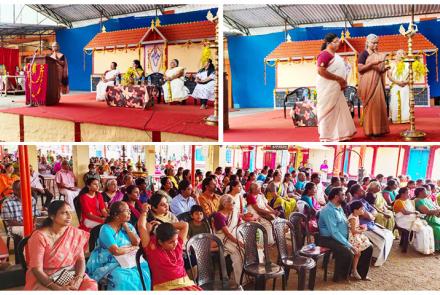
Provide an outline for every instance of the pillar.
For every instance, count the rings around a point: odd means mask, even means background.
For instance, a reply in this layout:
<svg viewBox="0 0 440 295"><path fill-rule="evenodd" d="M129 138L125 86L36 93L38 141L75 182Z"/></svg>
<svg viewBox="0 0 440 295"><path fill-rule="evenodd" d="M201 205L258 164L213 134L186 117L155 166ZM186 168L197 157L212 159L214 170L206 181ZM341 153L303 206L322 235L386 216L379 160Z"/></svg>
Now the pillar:
<svg viewBox="0 0 440 295"><path fill-rule="evenodd" d="M145 166L147 170L149 175L154 175L155 173L155 164L156 160L155 155L155 146L153 145L149 145L145 146Z"/></svg>
<svg viewBox="0 0 440 295"><path fill-rule="evenodd" d="M73 145L72 150L73 161L73 165L72 170L78 181L77 186L81 188L85 186L83 179L84 174L88 172L88 164L90 163L89 146L87 145Z"/></svg>
<svg viewBox="0 0 440 295"><path fill-rule="evenodd" d="M207 171L215 171L216 168L220 166L220 146L218 145L211 145L207 148L209 149L208 152L207 167Z"/></svg>
<svg viewBox="0 0 440 295"><path fill-rule="evenodd" d="M36 145L29 145L27 146L28 152L29 165L30 165L33 167L34 171L38 171L38 149Z"/></svg>

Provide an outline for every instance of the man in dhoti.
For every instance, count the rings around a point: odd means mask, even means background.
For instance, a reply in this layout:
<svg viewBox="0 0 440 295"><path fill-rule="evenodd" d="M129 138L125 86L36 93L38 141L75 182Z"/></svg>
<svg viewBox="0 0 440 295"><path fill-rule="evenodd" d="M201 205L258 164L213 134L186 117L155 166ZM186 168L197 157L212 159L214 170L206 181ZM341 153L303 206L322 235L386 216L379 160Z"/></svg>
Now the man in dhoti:
<svg viewBox="0 0 440 295"><path fill-rule="evenodd" d="M77 182L75 177L73 173L70 169L69 164L67 160L62 160L62 166L61 170L56 173L55 178L57 186L59 190L59 193L65 196L65 200L70 206L72 211L76 210L75 209L73 199L79 195L80 189L75 186Z"/></svg>

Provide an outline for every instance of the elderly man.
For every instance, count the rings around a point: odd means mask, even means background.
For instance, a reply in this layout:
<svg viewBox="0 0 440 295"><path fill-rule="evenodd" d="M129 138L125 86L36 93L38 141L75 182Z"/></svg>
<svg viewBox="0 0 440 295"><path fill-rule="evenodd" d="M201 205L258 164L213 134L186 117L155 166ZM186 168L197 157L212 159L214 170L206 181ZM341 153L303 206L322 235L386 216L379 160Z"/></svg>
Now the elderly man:
<svg viewBox="0 0 440 295"><path fill-rule="evenodd" d="M21 194L20 181L18 180L13 183L12 187L13 191L13 195L7 198L3 203L1 211L1 218L6 221L11 233L19 236L23 238L23 233L24 229L23 224L23 215ZM33 216L36 217L40 216L40 213L37 208L35 199L32 197L32 206Z"/></svg>
<svg viewBox="0 0 440 295"><path fill-rule="evenodd" d="M78 196L80 189L76 187L77 181L73 173L70 169L69 164L67 160L62 160L61 170L56 173L55 177L56 183L60 193L65 196L65 200L70 206L73 211L75 207L73 201L76 196Z"/></svg>
<svg viewBox="0 0 440 295"><path fill-rule="evenodd" d="M53 195L48 189L44 188L40 180L40 175L36 170L35 172L31 164L30 166L31 190L32 194L37 200L39 195L43 195L46 199L42 205L45 210L48 207L52 200L54 196Z"/></svg>

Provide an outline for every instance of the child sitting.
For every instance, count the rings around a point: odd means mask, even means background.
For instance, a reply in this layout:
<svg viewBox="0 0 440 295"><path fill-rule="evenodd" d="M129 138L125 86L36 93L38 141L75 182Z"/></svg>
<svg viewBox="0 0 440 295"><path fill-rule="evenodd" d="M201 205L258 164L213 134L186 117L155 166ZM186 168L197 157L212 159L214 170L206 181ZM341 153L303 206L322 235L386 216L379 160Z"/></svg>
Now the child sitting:
<svg viewBox="0 0 440 295"><path fill-rule="evenodd" d="M362 252L372 245L371 244L368 238L364 233L368 228L364 225L360 226L359 221L359 217L365 213L362 201L355 200L350 204L350 208L351 212L352 212L348 218L349 226L349 241L356 250L353 261L352 268L352 276L360 281L362 278L357 271L358 262Z"/></svg>
<svg viewBox="0 0 440 295"><path fill-rule="evenodd" d="M193 205L190 210L191 221L189 221L188 239L198 234L205 233L211 233L211 231L208 223L204 221L205 215L204 217L203 208L199 205Z"/></svg>
<svg viewBox="0 0 440 295"><path fill-rule="evenodd" d="M180 290L193 291L202 290L187 275L184 265L183 254L183 249L188 233L188 223L184 222L177 222L172 224L167 222L159 224L155 219L147 224L147 214L149 210L149 205L144 204L142 213L138 221L138 228L141 239L141 243L149 264L153 280L153 290L157 291L162 290ZM155 235L151 235L154 227L156 227L155 231Z"/></svg>

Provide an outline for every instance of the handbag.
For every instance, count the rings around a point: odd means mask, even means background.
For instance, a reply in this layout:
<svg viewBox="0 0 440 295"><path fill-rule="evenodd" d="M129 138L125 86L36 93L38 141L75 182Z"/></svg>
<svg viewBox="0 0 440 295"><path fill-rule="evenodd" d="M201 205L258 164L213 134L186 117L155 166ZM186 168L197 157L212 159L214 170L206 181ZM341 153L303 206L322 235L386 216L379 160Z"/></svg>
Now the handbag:
<svg viewBox="0 0 440 295"><path fill-rule="evenodd" d="M73 279L74 278L76 273L74 269L70 267L66 268L61 269L50 276L50 277L54 283L61 286L65 286L69 284Z"/></svg>

